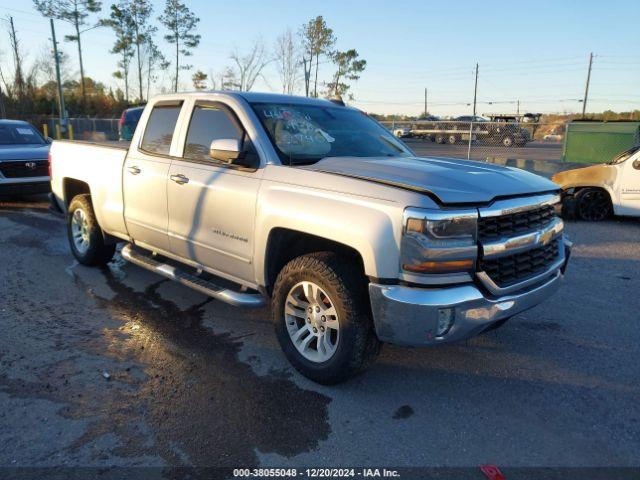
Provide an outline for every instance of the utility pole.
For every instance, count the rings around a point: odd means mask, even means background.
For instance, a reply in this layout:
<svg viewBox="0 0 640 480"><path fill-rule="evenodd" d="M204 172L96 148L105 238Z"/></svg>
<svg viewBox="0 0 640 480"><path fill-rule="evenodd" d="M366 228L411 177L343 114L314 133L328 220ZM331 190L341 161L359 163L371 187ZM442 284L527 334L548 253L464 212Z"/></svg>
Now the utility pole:
<svg viewBox="0 0 640 480"><path fill-rule="evenodd" d="M428 105L427 96L428 92L426 87L424 90L424 111L425 119L428 114Z"/></svg>
<svg viewBox="0 0 640 480"><path fill-rule="evenodd" d="M584 118L586 110L590 80L590 78L592 67L593 54L591 51L589 58L589 62L587 79L586 81L585 92L583 101L582 116Z"/></svg>
<svg viewBox="0 0 640 480"><path fill-rule="evenodd" d="M476 63L475 74L475 83L474 92L473 111L473 116L476 116L476 109L477 93L478 73L479 68L478 63Z"/></svg>
<svg viewBox="0 0 640 480"><path fill-rule="evenodd" d="M517 103L517 115L519 115L520 107L520 101L518 98Z"/></svg>
<svg viewBox="0 0 640 480"><path fill-rule="evenodd" d="M60 121L61 126L66 126L66 113L63 90L61 82L60 68L59 61L59 55L58 51L54 25L53 19L50 19L50 22L52 37L56 71L56 78L58 90L58 105L59 109Z"/></svg>

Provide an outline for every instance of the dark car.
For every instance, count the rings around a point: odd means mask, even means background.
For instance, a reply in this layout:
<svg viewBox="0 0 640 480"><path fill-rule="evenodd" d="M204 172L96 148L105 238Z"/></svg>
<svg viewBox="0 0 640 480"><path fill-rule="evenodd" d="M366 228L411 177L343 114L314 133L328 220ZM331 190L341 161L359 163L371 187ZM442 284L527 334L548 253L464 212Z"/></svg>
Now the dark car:
<svg viewBox="0 0 640 480"><path fill-rule="evenodd" d="M124 110L119 120L118 127L119 135L119 139L129 141L132 139L136 127L141 117L144 107L135 107Z"/></svg>
<svg viewBox="0 0 640 480"><path fill-rule="evenodd" d="M50 191L48 159L50 140L41 135L39 131L27 122L14 120L0 120L0 195L10 195L44 193Z"/></svg>
<svg viewBox="0 0 640 480"><path fill-rule="evenodd" d="M488 143L500 144L506 147L517 146L522 147L532 140L541 114L535 114L528 113L524 114L486 114L490 121L489 135L483 138Z"/></svg>

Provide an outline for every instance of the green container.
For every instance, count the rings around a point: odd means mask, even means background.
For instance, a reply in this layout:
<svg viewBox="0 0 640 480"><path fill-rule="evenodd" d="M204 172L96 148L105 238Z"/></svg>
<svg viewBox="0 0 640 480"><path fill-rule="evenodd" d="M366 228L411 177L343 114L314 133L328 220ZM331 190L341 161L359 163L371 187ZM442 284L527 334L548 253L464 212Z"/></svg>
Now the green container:
<svg viewBox="0 0 640 480"><path fill-rule="evenodd" d="M640 143L640 122L633 121L623 122L602 122L574 121L567 124L567 129L564 141L563 156L563 161L567 162L588 163L605 163L611 161L615 155L635 145Z"/></svg>

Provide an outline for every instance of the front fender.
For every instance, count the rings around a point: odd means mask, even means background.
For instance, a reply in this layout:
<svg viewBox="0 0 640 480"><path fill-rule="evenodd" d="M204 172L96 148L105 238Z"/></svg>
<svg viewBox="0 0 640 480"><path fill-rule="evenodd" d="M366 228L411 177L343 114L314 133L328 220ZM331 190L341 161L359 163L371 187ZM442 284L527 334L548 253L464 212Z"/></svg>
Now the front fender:
<svg viewBox="0 0 640 480"><path fill-rule="evenodd" d="M390 201L292 185L263 181L260 194L256 219L255 268L258 284L263 285L267 284L265 267L267 244L271 231L276 228L283 228L324 238L350 247L358 252L362 258L366 275L378 278L397 278L399 271L399 249L402 224L402 206Z"/></svg>
<svg viewBox="0 0 640 480"><path fill-rule="evenodd" d="M596 187L603 188L608 191L613 199L614 186L617 176L617 170L614 166L605 164L599 164L586 167L562 171L553 175L552 180L559 185L565 191L573 188L592 187Z"/></svg>

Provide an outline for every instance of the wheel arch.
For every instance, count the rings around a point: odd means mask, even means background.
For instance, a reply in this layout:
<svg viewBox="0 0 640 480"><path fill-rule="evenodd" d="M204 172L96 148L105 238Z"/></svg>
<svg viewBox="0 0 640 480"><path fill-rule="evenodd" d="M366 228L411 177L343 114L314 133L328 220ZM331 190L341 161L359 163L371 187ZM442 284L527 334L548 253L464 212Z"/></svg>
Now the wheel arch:
<svg viewBox="0 0 640 480"><path fill-rule="evenodd" d="M67 177L63 179L63 189L65 212L68 210L73 198L79 195L89 195L91 198L91 190L89 184L83 181ZM94 213L94 214L98 220L98 225L102 234L103 240L107 245L115 244L121 240L105 232L100 224L99 213L95 211L92 198L90 199Z"/></svg>
<svg viewBox="0 0 640 480"><path fill-rule="evenodd" d="M364 278L366 276L364 259L360 252L353 247L346 244L310 233L283 227L275 227L269 232L264 259L264 281L267 292L271 293L273 285L279 273L288 262L299 256L311 253L325 251L332 251L352 260Z"/></svg>
<svg viewBox="0 0 640 480"><path fill-rule="evenodd" d="M72 178L67 177L63 179L63 200L66 208L68 208L70 204L74 197L78 195L85 194L91 195L90 187L88 183L83 181Z"/></svg>
<svg viewBox="0 0 640 480"><path fill-rule="evenodd" d="M594 189L601 190L607 193L612 206L615 206L614 198L615 198L613 189L609 186L604 184L599 185L586 183L587 184L579 183L574 184L570 184L562 187L562 191L563 195L568 195L575 196L579 191L587 189Z"/></svg>

